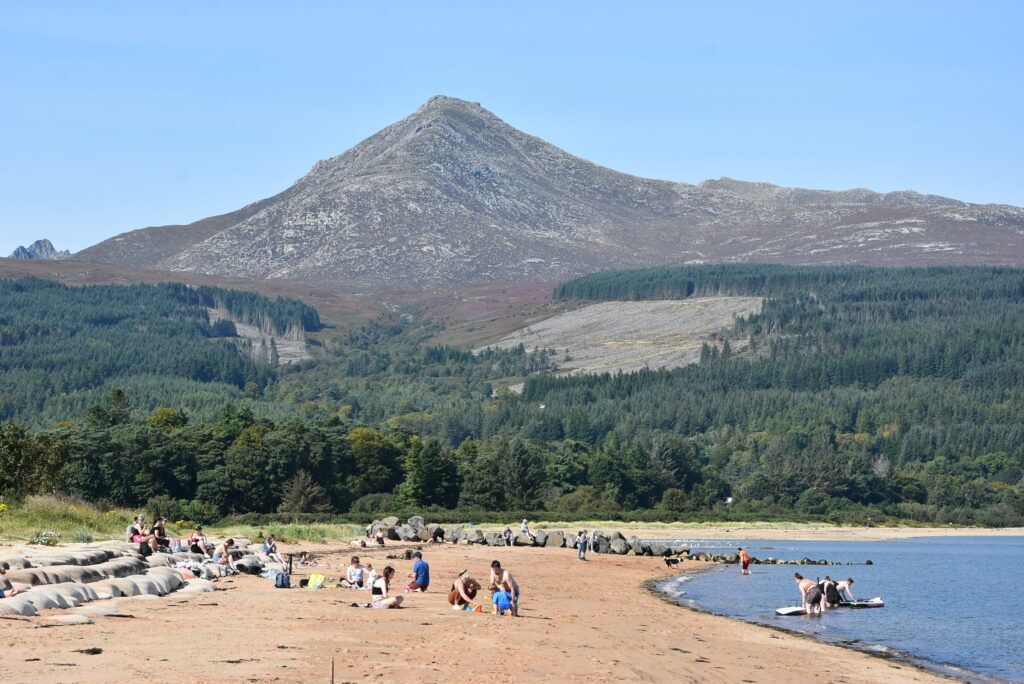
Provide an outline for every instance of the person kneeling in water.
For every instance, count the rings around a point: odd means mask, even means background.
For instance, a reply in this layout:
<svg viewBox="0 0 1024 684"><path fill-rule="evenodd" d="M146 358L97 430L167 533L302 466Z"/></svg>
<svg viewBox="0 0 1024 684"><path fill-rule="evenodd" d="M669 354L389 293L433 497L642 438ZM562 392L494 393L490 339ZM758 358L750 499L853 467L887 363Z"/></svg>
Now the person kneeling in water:
<svg viewBox="0 0 1024 684"><path fill-rule="evenodd" d="M824 598L821 591L816 583L810 580L805 578L799 573L795 573L795 580L801 593L802 604L806 615L821 614Z"/></svg>

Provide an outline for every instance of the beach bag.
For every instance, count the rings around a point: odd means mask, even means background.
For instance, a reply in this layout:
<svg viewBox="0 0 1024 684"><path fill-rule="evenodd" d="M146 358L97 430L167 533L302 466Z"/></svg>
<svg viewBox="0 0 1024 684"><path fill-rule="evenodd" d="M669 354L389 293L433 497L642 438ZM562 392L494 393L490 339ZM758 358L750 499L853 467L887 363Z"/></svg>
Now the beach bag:
<svg viewBox="0 0 1024 684"><path fill-rule="evenodd" d="M326 578L323 574L312 574L309 576L309 580L306 587L312 591L318 590L322 588Z"/></svg>
<svg viewBox="0 0 1024 684"><path fill-rule="evenodd" d="M275 580L275 588L290 588L290 576L286 573L281 572L276 575Z"/></svg>
<svg viewBox="0 0 1024 684"><path fill-rule="evenodd" d="M181 540L176 538L171 540L170 545L170 551L173 553L178 553L182 551L182 545Z"/></svg>

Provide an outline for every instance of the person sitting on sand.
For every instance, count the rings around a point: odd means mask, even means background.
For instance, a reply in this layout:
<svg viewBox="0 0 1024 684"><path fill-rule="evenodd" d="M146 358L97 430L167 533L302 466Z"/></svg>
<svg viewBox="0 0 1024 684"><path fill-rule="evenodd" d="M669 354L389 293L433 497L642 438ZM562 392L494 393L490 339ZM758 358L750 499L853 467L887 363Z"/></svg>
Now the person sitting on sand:
<svg viewBox="0 0 1024 684"><path fill-rule="evenodd" d="M211 555L212 550L203 533L203 526L197 525L190 534L187 541L190 552L207 556Z"/></svg>
<svg viewBox="0 0 1024 684"><path fill-rule="evenodd" d="M341 586L352 589L364 589L365 571L360 562L359 557L355 556L351 558L351 562L346 572L346 577L341 579L339 583Z"/></svg>
<svg viewBox="0 0 1024 684"><path fill-rule="evenodd" d="M586 560L587 541L587 530L580 530L575 540L575 545L577 549L577 559L584 561Z"/></svg>
<svg viewBox="0 0 1024 684"><path fill-rule="evenodd" d="M378 575L372 564L367 563L364 567L364 571L365 581L364 586L368 587L372 587L378 577Z"/></svg>
<svg viewBox="0 0 1024 684"><path fill-rule="evenodd" d="M848 577L847 579L836 583L836 588L842 600L851 602L856 601L856 599L852 592L852 585L855 581L853 579Z"/></svg>
<svg viewBox="0 0 1024 684"><path fill-rule="evenodd" d="M454 610L475 609L478 605L475 601L476 596L481 587L480 583L471 577L468 570L464 570L457 577L452 584L448 597L448 601L452 606Z"/></svg>
<svg viewBox="0 0 1024 684"><path fill-rule="evenodd" d="M375 535L376 543L380 546L385 546L385 534L383 528L378 528Z"/></svg>
<svg viewBox="0 0 1024 684"><path fill-rule="evenodd" d="M503 569L498 560L493 560L491 564L490 580L489 584L508 593L510 597L511 604L510 609L513 617L519 617L518 611L518 607L520 596L520 588L511 574L507 569Z"/></svg>
<svg viewBox="0 0 1024 684"><path fill-rule="evenodd" d="M166 529L166 519L159 516L154 519L153 527L150 530L150 535L149 540L150 546L154 553L168 550L170 545L170 540L167 536Z"/></svg>
<svg viewBox="0 0 1024 684"><path fill-rule="evenodd" d="M372 601L365 606L377 609L387 609L400 608L403 600L403 596L390 596L389 591L390 581L393 577L395 573L395 569L391 566L386 566L383 570L382 574L375 580L371 588Z"/></svg>
<svg viewBox="0 0 1024 684"><path fill-rule="evenodd" d="M141 516L136 515L128 526L125 531L125 541L128 543L138 543L141 539L142 534L141 529Z"/></svg>
<svg viewBox="0 0 1024 684"><path fill-rule="evenodd" d="M212 557L212 562L223 565L226 565L232 569L236 569L235 568L231 552L234 547L234 540L229 538L219 546L216 549Z"/></svg>
<svg viewBox="0 0 1024 684"><path fill-rule="evenodd" d="M266 537L263 546L263 553L274 562L284 564L285 562L283 558L279 553L277 548L275 536L271 534Z"/></svg>
<svg viewBox="0 0 1024 684"><path fill-rule="evenodd" d="M749 569L750 561L750 557L743 547L739 547L738 550L739 558L741 565L741 575L749 575L750 573Z"/></svg>
<svg viewBox="0 0 1024 684"><path fill-rule="evenodd" d="M799 573L795 573L795 580L801 593L802 604L804 609L805 614L810 615L815 614L819 614L823 611L824 597L817 584L811 580L805 578Z"/></svg>
<svg viewBox="0 0 1024 684"><path fill-rule="evenodd" d="M423 560L422 553L417 550L412 555L416 560L412 568L413 572L408 575L413 581L406 585L405 589L406 593L413 591L425 592L430 584L429 565Z"/></svg>
<svg viewBox="0 0 1024 684"><path fill-rule="evenodd" d="M9 562L3 561L5 562L0 563L0 598L12 597L18 594L19 590L15 589L9 579L4 576L10 568Z"/></svg>
<svg viewBox="0 0 1024 684"><path fill-rule="evenodd" d="M837 587L837 583L827 575L819 584L819 588L824 596L824 605L829 608L834 608L838 606L842 599Z"/></svg>

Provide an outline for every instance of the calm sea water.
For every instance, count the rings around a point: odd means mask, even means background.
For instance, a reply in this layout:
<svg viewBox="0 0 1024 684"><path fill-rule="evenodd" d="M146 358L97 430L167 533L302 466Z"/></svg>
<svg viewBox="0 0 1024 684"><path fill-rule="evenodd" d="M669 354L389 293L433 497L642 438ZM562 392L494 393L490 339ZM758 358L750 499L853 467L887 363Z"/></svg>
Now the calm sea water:
<svg viewBox="0 0 1024 684"><path fill-rule="evenodd" d="M658 588L678 602L721 614L808 633L830 642L850 642L866 650L894 652L940 665L966 669L960 676L975 681L1024 681L1024 596L1019 587L1024 555L1024 537L939 537L880 542L709 541L680 540L694 549L721 549L724 553L743 545L756 557L827 559L831 561L861 563L870 558L874 565L837 566L751 566L752 575L740 576L738 566L724 566L708 572L674 578L659 583ZM777 617L775 608L799 604L800 596L792 577L795 571L813 579L830 575L834 579L854 577L854 594L861 600L881 595L887 605L880 609L836 609L820 617Z"/></svg>

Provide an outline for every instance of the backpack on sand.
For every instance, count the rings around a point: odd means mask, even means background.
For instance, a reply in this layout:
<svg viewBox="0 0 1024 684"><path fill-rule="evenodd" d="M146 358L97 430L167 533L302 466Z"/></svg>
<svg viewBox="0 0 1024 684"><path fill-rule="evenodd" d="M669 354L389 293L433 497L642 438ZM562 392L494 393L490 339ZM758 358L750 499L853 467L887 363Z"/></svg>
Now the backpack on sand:
<svg viewBox="0 0 1024 684"><path fill-rule="evenodd" d="M276 575L275 580L275 588L290 588L290 576L286 573L283 572Z"/></svg>

